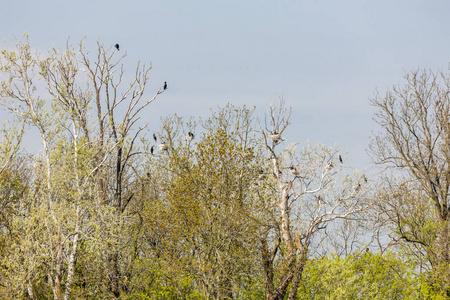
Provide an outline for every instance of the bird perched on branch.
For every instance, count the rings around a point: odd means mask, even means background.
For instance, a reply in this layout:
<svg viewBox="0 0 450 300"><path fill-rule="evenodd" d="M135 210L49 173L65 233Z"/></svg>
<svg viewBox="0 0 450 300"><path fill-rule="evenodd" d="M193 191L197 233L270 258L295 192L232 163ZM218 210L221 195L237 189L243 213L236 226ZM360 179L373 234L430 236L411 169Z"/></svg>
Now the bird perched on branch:
<svg viewBox="0 0 450 300"><path fill-rule="evenodd" d="M274 145L276 145L282 142L283 140L284 142L284 138L281 135L281 133L277 133L275 130L274 133L269 134L268 136L272 141Z"/></svg>
<svg viewBox="0 0 450 300"><path fill-rule="evenodd" d="M166 90L167 88L167 82L164 82L164 84L163 89Z"/></svg>
<svg viewBox="0 0 450 300"><path fill-rule="evenodd" d="M341 155L339 155L339 159L340 163L343 163L343 160Z"/></svg>
<svg viewBox="0 0 450 300"><path fill-rule="evenodd" d="M115 44L115 47L119 52L120 50L119 44Z"/></svg>
<svg viewBox="0 0 450 300"><path fill-rule="evenodd" d="M290 166L289 168L294 176L298 176L299 175L299 171L297 167L293 166Z"/></svg>
<svg viewBox="0 0 450 300"><path fill-rule="evenodd" d="M154 146L152 146L150 150L151 154L155 153L154 152Z"/></svg>
<svg viewBox="0 0 450 300"><path fill-rule="evenodd" d="M193 139L194 139L194 134L191 132L189 132L187 136L185 138L186 141L189 142Z"/></svg>
<svg viewBox="0 0 450 300"><path fill-rule="evenodd" d="M153 139L154 139L156 143L157 141L157 137L155 133L153 135Z"/></svg>

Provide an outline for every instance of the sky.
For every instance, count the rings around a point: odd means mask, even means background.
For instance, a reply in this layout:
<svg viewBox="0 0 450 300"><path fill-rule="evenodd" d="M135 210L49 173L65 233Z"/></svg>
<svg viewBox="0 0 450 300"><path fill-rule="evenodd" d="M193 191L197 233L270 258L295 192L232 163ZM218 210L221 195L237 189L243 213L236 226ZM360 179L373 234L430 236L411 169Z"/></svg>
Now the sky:
<svg viewBox="0 0 450 300"><path fill-rule="evenodd" d="M153 66L150 76L150 95L167 81L169 89L145 111L145 117L156 131L160 126L160 118L175 114L206 118L212 109L223 107L228 103L238 106L256 107L257 115L263 116L270 104L283 97L293 109L292 123L286 133L286 143L296 142L301 146L308 141L314 144L320 142L330 146L338 145L355 166L361 169L369 168L371 160L365 152L373 132L379 130L372 118L374 110L369 104L377 89L382 93L395 84L401 84L405 74L416 67L447 71L450 58L450 1L387 0L369 1L362 0L346 1L304 0L201 1L143 0L115 1L86 0L72 1L50 0L30 1L4 1L0 13L0 39L5 41L0 48L10 48L27 31L32 46L44 52L54 46L63 49L67 42L76 43L86 37L86 46L94 52L97 39L106 45L120 44L121 50L128 53L125 62L126 70L132 70L139 60ZM4 112L0 112L0 122L8 116Z"/></svg>

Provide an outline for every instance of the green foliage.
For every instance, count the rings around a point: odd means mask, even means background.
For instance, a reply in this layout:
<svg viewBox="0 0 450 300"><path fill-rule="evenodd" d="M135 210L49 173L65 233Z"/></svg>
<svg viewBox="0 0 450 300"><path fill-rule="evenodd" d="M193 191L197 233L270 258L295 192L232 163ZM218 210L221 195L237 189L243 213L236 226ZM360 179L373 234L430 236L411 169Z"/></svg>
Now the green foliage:
<svg viewBox="0 0 450 300"><path fill-rule="evenodd" d="M418 275L415 271L415 265L410 262L403 259L397 254L390 252L381 255L367 252L365 253L356 253L344 258L335 256L309 260L304 271L303 283L299 290L298 299L419 299L446 299L434 290L422 274Z"/></svg>
<svg viewBox="0 0 450 300"><path fill-rule="evenodd" d="M9 264L5 259L14 243L14 219L19 211L20 204L22 196L26 193L29 184L27 176L28 173L23 158L14 158L7 168L0 172L0 282L6 283L10 273ZM7 296L9 292L5 286L0 284L0 299Z"/></svg>
<svg viewBox="0 0 450 300"><path fill-rule="evenodd" d="M204 134L196 137L197 142L186 145L182 136L177 140L177 131L173 129L182 125L180 120L175 118L167 121L165 125L166 130L164 138L171 141L171 151L159 155L158 160L151 159L150 164L162 164L167 167L166 181L160 186L159 201L151 203L146 209L147 219L153 232L152 237L155 243L154 250L170 268L171 272L176 271L179 275L187 274L195 287L205 298L242 297L249 297L256 294L251 290L257 286L257 275L259 271L257 231L256 221L259 215L256 211L252 190L261 160L255 154L255 141L251 139L252 131L250 125L251 111L245 109L237 110L230 106L218 112L213 118L203 123L207 130ZM176 285L181 286L182 282L177 281ZM179 293L180 298L186 296Z"/></svg>
<svg viewBox="0 0 450 300"><path fill-rule="evenodd" d="M123 296L124 299L175 299L179 297L186 299L197 300L204 299L200 293L195 290L193 277L186 273L179 273L178 270L172 268L160 259L150 260L144 259L146 260L136 260L133 270L133 274L129 281L130 292Z"/></svg>

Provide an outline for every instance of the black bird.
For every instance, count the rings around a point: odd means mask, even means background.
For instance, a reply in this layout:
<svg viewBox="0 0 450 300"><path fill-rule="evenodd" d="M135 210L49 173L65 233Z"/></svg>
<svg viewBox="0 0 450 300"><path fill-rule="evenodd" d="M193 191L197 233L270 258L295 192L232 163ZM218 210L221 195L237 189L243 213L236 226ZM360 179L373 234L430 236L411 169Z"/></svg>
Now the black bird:
<svg viewBox="0 0 450 300"><path fill-rule="evenodd" d="M339 155L339 159L340 163L343 163L343 159L342 159L341 155Z"/></svg>
<svg viewBox="0 0 450 300"><path fill-rule="evenodd" d="M294 176L298 176L299 175L299 171L297 167L291 166L289 168Z"/></svg>
<svg viewBox="0 0 450 300"><path fill-rule="evenodd" d="M192 132L188 132L188 134L185 138L185 139L188 143L194 138L194 134Z"/></svg>
<svg viewBox="0 0 450 300"><path fill-rule="evenodd" d="M120 51L120 49L119 44L115 44L115 48Z"/></svg>
<svg viewBox="0 0 450 300"><path fill-rule="evenodd" d="M166 90L167 88L167 82L164 82L164 86L163 89Z"/></svg>
<svg viewBox="0 0 450 300"><path fill-rule="evenodd" d="M151 154L153 154L154 150L154 146L152 146L150 150Z"/></svg>
<svg viewBox="0 0 450 300"><path fill-rule="evenodd" d="M154 132L153 137L156 143L157 139L156 134Z"/></svg>

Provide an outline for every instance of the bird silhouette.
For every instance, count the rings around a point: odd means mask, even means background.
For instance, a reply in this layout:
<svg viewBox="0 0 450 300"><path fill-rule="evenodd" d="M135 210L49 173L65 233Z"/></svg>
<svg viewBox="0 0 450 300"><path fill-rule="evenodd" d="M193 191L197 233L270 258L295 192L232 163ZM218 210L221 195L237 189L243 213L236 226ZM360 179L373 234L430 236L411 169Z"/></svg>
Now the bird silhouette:
<svg viewBox="0 0 450 300"><path fill-rule="evenodd" d="M154 152L154 146L152 146L150 150L151 154L155 153Z"/></svg>
<svg viewBox="0 0 450 300"><path fill-rule="evenodd" d="M339 159L340 163L343 163L343 160L341 155L339 155Z"/></svg>
<svg viewBox="0 0 450 300"><path fill-rule="evenodd" d="M155 140L156 143L157 139L155 132L153 135L153 139Z"/></svg>
<svg viewBox="0 0 450 300"><path fill-rule="evenodd" d="M164 86L163 89L166 90L167 88L167 82L164 82Z"/></svg>
<svg viewBox="0 0 450 300"><path fill-rule="evenodd" d="M299 171L297 167L293 166L290 166L289 168L294 176L298 176L299 175Z"/></svg>
<svg viewBox="0 0 450 300"><path fill-rule="evenodd" d="M194 138L194 134L192 132L188 132L188 134L185 138L186 141L189 142Z"/></svg>
<svg viewBox="0 0 450 300"><path fill-rule="evenodd" d="M120 49L119 44L115 44L115 48L120 51Z"/></svg>

